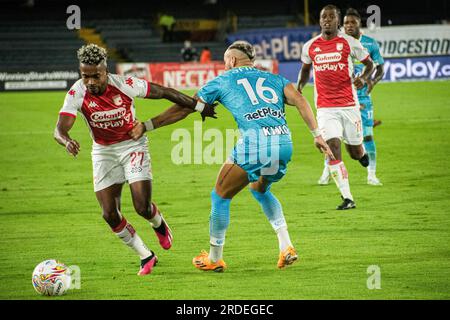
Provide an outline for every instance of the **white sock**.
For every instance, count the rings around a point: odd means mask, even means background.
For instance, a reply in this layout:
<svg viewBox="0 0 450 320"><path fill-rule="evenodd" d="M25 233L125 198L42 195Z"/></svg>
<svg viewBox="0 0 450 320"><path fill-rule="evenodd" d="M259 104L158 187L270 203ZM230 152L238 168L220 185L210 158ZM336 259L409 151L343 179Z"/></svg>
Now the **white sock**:
<svg viewBox="0 0 450 320"><path fill-rule="evenodd" d="M324 167L323 174L326 173L330 174L329 173L328 164L327 158L325 158L324 163Z"/></svg>
<svg viewBox="0 0 450 320"><path fill-rule="evenodd" d="M152 225L153 228L157 228L161 225L162 221L162 219L159 211L157 207L154 203L151 203L152 212L153 216L149 221Z"/></svg>
<svg viewBox="0 0 450 320"><path fill-rule="evenodd" d="M334 160L336 161L331 160L330 162L329 160L329 170L332 177L341 193L341 195L345 198L347 198L353 201L353 198L351 194L350 189L348 177L348 173L343 161Z"/></svg>
<svg viewBox="0 0 450 320"><path fill-rule="evenodd" d="M223 253L223 246L216 246L210 245L209 257L210 261L215 262L221 259L222 259Z"/></svg>
<svg viewBox="0 0 450 320"><path fill-rule="evenodd" d="M293 246L292 245L288 231L286 226L285 226L276 230L277 238L278 236L279 246L279 250L282 251L286 250L289 246Z"/></svg>
<svg viewBox="0 0 450 320"><path fill-rule="evenodd" d="M145 259L152 255L152 253L147 247L142 240L138 235L134 229L131 224L130 225L124 217L123 217L121 222L118 227L114 228L113 231L124 243L135 251L139 255L141 260Z"/></svg>

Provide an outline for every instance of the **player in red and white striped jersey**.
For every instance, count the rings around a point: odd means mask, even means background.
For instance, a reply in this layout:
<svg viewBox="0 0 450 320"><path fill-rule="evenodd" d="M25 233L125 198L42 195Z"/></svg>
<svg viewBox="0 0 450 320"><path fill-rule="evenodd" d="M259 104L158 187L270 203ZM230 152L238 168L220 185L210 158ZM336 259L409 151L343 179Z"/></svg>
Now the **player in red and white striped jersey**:
<svg viewBox="0 0 450 320"><path fill-rule="evenodd" d="M131 225L121 213L120 202L123 184L128 181L130 188L134 207L137 213L149 221L155 232L162 247L167 250L172 246L172 236L171 231L155 204L151 202L152 178L150 159L146 135L136 140L132 138L130 131L137 123L135 115L134 97L158 99L164 98L176 103L178 108L188 108L202 112L202 117L215 116L214 106L202 103L178 91L136 78L109 74L107 70L107 51L92 43L78 50L81 78L72 87L67 94L60 112L54 135L57 142L66 148L71 155L76 156L80 150L80 144L70 137L69 133L77 117L77 113L81 114L89 128L93 139L92 155L95 193L103 212L103 217L119 238L139 255L141 260L141 266L138 275L150 274L157 261L156 255L148 249ZM144 124L147 130L153 129L153 124L151 119Z"/></svg>
<svg viewBox="0 0 450 320"><path fill-rule="evenodd" d="M341 140L344 140L345 146L352 159L359 160L362 165L366 167L369 161L362 144L363 140L361 118L357 90L363 87L373 68L373 63L367 50L355 38L339 32L340 10L332 5L327 5L320 11L320 18L321 34L307 42L302 48L302 66L298 88L300 92L309 80L311 68L314 70L314 97L317 110L317 119L322 135L331 149L336 159L327 161L330 172L343 198L343 203L336 208L340 210L355 208L355 203L349 187L348 174L341 155ZM360 61L366 66L361 74L353 79L353 70L352 57Z"/></svg>

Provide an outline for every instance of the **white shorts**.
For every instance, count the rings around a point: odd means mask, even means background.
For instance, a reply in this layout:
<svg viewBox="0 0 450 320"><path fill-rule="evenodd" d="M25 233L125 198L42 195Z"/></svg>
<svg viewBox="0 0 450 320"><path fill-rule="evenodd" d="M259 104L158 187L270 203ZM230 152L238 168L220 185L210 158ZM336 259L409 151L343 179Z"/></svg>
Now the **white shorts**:
<svg viewBox="0 0 450 320"><path fill-rule="evenodd" d="M122 184L127 181L130 184L137 181L148 180L152 179L151 165L148 147L147 137L145 136L137 141L132 140L128 140L108 146L101 145L94 142L92 150L93 176L94 191L96 192L115 184Z"/></svg>
<svg viewBox="0 0 450 320"><path fill-rule="evenodd" d="M359 109L355 107L349 107L347 108L319 108L317 111L317 116L318 126L325 141L334 138L339 138L349 145L360 145L363 141L363 134L361 116Z"/></svg>

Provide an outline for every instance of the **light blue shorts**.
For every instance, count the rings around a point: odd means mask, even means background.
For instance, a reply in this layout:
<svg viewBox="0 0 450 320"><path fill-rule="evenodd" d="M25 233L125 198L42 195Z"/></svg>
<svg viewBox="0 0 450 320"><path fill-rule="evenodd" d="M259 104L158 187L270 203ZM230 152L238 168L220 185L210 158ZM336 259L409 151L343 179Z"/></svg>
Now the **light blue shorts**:
<svg viewBox="0 0 450 320"><path fill-rule="evenodd" d="M361 106L360 111L361 111L362 125L365 126L369 127L373 127L373 105L371 100L370 98L368 99L360 99L359 101ZM366 136L366 134L363 135Z"/></svg>
<svg viewBox="0 0 450 320"><path fill-rule="evenodd" d="M276 182L282 179L287 170L287 165L291 159L293 150L291 142L283 142L285 143L270 145L272 144L266 144L254 146L250 146L246 143L238 143L230 156L230 160L247 172L249 181L254 182L258 181L262 175L268 182Z"/></svg>
<svg viewBox="0 0 450 320"><path fill-rule="evenodd" d="M365 126L364 124L363 129L363 137L372 136L373 136L373 126Z"/></svg>

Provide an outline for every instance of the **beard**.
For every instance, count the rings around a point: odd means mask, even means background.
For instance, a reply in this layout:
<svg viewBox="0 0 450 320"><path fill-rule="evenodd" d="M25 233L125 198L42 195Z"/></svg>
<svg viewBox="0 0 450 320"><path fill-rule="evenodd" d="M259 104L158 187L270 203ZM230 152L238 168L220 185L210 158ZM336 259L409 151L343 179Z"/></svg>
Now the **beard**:
<svg viewBox="0 0 450 320"><path fill-rule="evenodd" d="M106 89L106 85L102 85L104 86L97 86L87 87L89 93L93 95L99 95L103 94Z"/></svg>

